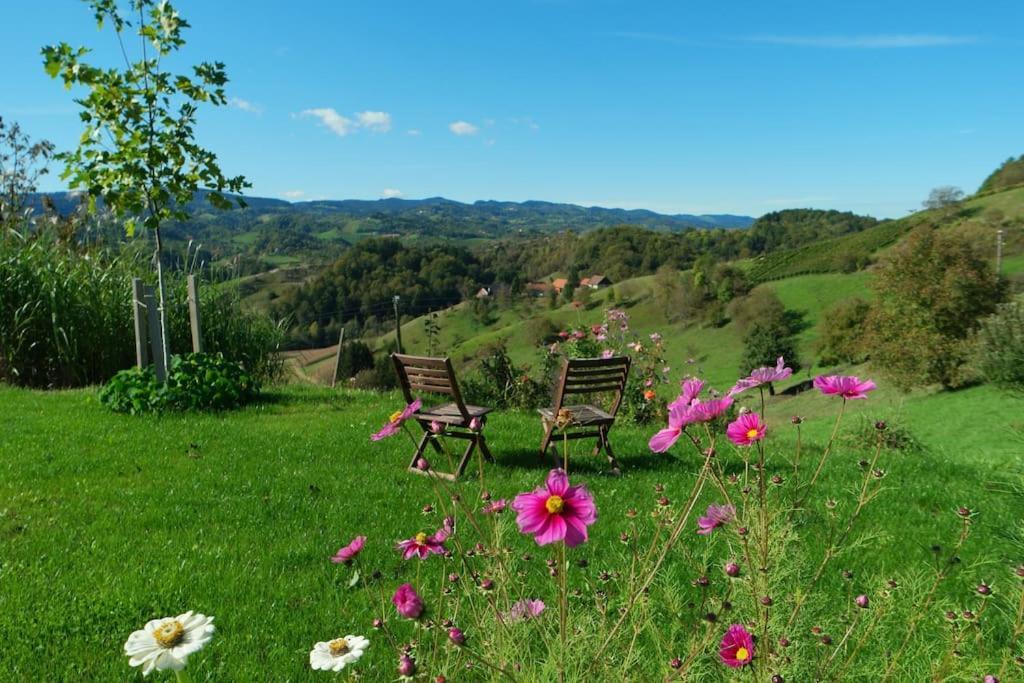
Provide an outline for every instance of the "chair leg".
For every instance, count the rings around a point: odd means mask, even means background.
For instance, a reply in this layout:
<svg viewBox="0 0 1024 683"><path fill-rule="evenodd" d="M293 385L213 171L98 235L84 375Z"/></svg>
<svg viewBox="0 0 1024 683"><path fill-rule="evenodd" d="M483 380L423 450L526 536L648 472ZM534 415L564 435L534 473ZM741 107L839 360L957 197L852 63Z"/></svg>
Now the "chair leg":
<svg viewBox="0 0 1024 683"><path fill-rule="evenodd" d="M550 445L555 424L551 422L542 421L545 429L545 433L540 446L540 453L541 457L547 456Z"/></svg>
<svg viewBox="0 0 1024 683"><path fill-rule="evenodd" d="M422 437L413 456L408 469L419 471L416 465L418 460L423 454L426 448L428 442L432 441L429 432L425 432Z"/></svg>
<svg viewBox="0 0 1024 683"><path fill-rule="evenodd" d="M456 472L454 473L454 477L457 479L461 477L465 471L471 458L473 451L477 445L477 439L470 439L466 449L458 465Z"/></svg>
<svg viewBox="0 0 1024 683"><path fill-rule="evenodd" d="M484 458L487 462L494 463L495 460L487 445L486 440L482 432L478 437L477 442L482 454Z"/></svg>
<svg viewBox="0 0 1024 683"><path fill-rule="evenodd" d="M602 428L598 430L600 434L599 440L600 444L604 449L609 462L612 468L612 473L615 475L621 475L621 470L618 462L614 455L608 436L608 428Z"/></svg>

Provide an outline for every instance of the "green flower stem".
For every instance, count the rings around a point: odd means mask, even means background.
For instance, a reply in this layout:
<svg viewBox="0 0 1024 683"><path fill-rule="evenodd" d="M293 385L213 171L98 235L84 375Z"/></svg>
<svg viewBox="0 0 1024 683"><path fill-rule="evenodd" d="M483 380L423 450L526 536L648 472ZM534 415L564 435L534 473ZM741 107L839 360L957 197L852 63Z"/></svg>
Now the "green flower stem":
<svg viewBox="0 0 1024 683"><path fill-rule="evenodd" d="M176 683L191 683L191 677L185 669L175 670Z"/></svg>

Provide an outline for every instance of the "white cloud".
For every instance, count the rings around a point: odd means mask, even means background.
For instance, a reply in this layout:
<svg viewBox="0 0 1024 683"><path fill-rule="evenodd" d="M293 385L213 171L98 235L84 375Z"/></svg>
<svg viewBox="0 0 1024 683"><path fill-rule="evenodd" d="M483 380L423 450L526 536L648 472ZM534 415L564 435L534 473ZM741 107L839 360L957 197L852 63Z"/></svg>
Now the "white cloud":
<svg viewBox="0 0 1024 683"><path fill-rule="evenodd" d="M231 97L229 100L229 106L249 113L260 114L263 112L263 107L245 99L236 97Z"/></svg>
<svg viewBox="0 0 1024 683"><path fill-rule="evenodd" d="M401 197L403 193L399 190L394 188L385 188L382 193L382 197L387 198L394 198Z"/></svg>
<svg viewBox="0 0 1024 683"><path fill-rule="evenodd" d="M305 192L301 190L293 190L289 191L286 191L282 193L285 198L290 199L297 199L301 198L305 196Z"/></svg>
<svg viewBox="0 0 1024 683"><path fill-rule="evenodd" d="M374 132L386 133L391 130L392 124L391 116L388 112L372 111L365 111L355 114L360 126Z"/></svg>
<svg viewBox="0 0 1024 683"><path fill-rule="evenodd" d="M454 134L458 136L469 136L477 134L479 130L478 127L465 121L460 120L449 124L449 130Z"/></svg>
<svg viewBox="0 0 1024 683"><path fill-rule="evenodd" d="M301 116L312 116L320 119L322 125L326 126L336 134L343 137L352 132L356 126L355 122L341 115L334 108L315 108L301 111Z"/></svg>
<svg viewBox="0 0 1024 683"><path fill-rule="evenodd" d="M811 36L767 34L743 37L739 39L748 42L803 47L869 49L940 47L973 44L979 42L978 36L933 34L877 34L846 36L838 35L827 35Z"/></svg>
<svg viewBox="0 0 1024 683"><path fill-rule="evenodd" d="M418 129L409 129L406 133L407 135L412 136L417 136L421 135L421 131Z"/></svg>

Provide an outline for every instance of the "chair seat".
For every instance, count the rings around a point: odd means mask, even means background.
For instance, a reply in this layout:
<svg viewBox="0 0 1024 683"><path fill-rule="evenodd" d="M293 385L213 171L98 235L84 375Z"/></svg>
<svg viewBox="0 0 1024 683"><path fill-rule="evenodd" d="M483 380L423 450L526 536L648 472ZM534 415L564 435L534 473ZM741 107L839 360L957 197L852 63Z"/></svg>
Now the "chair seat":
<svg viewBox="0 0 1024 683"><path fill-rule="evenodd" d="M602 424L610 424L614 422L614 417L609 413L594 405L586 404L587 405L563 406L563 409L570 413L572 420L572 426L588 426ZM555 422L555 417L554 410L551 408L538 409L538 411L545 422Z"/></svg>
<svg viewBox="0 0 1024 683"><path fill-rule="evenodd" d="M455 425L468 425L468 421L463 416L458 407L455 403L448 403L442 405L423 409L415 414L415 418L419 420L430 421L436 421L444 424ZM466 409L471 419L475 417L481 417L493 411L493 408L477 406L465 405Z"/></svg>

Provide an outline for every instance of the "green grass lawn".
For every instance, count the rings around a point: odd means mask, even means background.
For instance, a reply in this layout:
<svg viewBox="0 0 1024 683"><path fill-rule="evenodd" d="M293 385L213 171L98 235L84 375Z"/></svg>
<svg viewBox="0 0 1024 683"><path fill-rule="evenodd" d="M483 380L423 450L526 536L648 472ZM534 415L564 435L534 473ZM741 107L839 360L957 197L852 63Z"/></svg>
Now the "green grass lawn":
<svg viewBox="0 0 1024 683"><path fill-rule="evenodd" d="M120 650L129 633L149 620L191 609L216 616L217 636L189 665L196 680L293 681L319 678L307 666L311 644L349 633L368 635L373 644L357 668L367 680L394 680L395 652L370 628L379 595L346 587L351 570L331 564L327 558L358 533L369 537L363 567L380 569L385 591L417 576L418 563L402 564L392 547L396 540L438 527L439 515L423 516L422 506L435 500L431 482L404 471L411 445L398 437L373 445L367 438L397 406L397 397L293 387L274 391L263 405L228 414L127 417L106 412L90 390L42 393L0 387L0 597L0 681L136 680ZM925 680L942 648L941 609L975 604L971 589L980 578L992 582L999 596L1011 583L1008 567L1021 561L1021 545L1010 536L1024 509L1009 487L1020 484L1023 400L980 386L959 392L901 397L887 391L851 405L846 425L857 427L862 419L889 419L910 430L927 450L883 454L887 489L860 521L871 543L838 557L822 584L835 600L848 600L849 591L873 591L885 578L921 575L933 559L932 544L948 546L957 532L956 505L981 510L958 572L942 589L928 640L913 649L904 680ZM588 601L596 589L616 590L598 579L602 570L619 569L626 510L656 508L656 483L675 504L689 492L698 465L694 456L680 449L663 456L650 455L645 442L656 427L619 426L612 435L625 470L621 479L606 476L602 462L579 456L570 469L593 490L600 514L589 541L571 554L590 563L570 571L569 582ZM667 662L685 642L681 626L699 620L700 589L692 587L694 557L716 571L723 547L691 534L670 558L658 594L678 596L678 606L658 612L666 638L642 643L643 657L624 679L659 680L669 673ZM498 463L487 467L488 487L498 498L538 486L547 470L534 453L541 433L535 415L496 413L486 429ZM805 414L806 458L824 441L836 402L807 394L770 402L771 471L786 474L794 431L787 416ZM509 530L514 555L531 552L533 560L513 559L523 578L517 589L555 604L554 585L542 563L551 553ZM835 451L819 497L834 497L847 510L863 453L845 439ZM820 557L825 529L817 506L800 525L793 563ZM984 627L991 633L1006 629L1008 607L997 601ZM728 674L709 657L700 661L707 680L725 680ZM902 602L890 631L894 639L913 606ZM472 479L456 485L468 501L477 499L479 485ZM544 647L532 641L523 656L547 657ZM719 457L736 472L736 454L728 447ZM838 577L840 567L855 572L851 584ZM718 499L709 488L697 507ZM799 672L786 672L786 680L810 680ZM478 681L479 672L453 678ZM421 571L442 561L432 557ZM807 642L803 630L790 637Z"/></svg>

